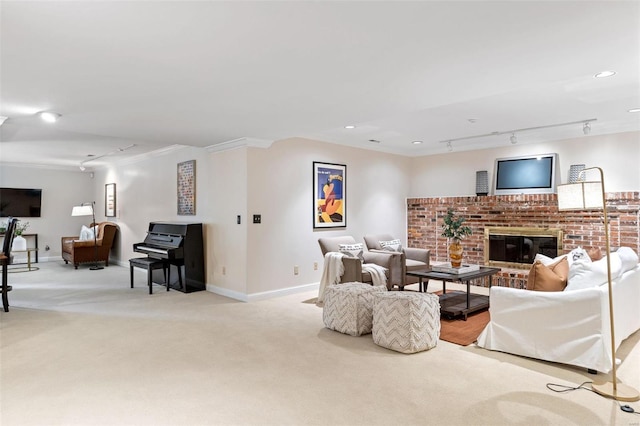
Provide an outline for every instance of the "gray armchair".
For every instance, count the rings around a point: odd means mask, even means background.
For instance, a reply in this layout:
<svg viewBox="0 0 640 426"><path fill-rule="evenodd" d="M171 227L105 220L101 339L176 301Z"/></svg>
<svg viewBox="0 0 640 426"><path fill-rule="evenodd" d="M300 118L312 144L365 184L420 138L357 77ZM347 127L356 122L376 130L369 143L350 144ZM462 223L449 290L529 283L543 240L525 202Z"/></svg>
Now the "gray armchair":
<svg viewBox="0 0 640 426"><path fill-rule="evenodd" d="M402 272L402 284L398 286L402 289L406 285L407 285L419 282L419 278L405 275L407 272L415 270L422 270L430 268L430 250L426 249L403 247L401 252L402 258L401 264L403 269ZM388 234L373 234L364 237L365 245L370 252L390 252L385 250L384 250L380 243L382 241L389 241L397 239Z"/></svg>
<svg viewBox="0 0 640 426"><path fill-rule="evenodd" d="M364 259L364 263L372 263L383 267L387 269L387 288L390 289L395 285L400 286L403 281L403 260L400 253L382 252L370 252L364 249L363 253ZM355 282L372 283L372 279L369 273L362 271L362 263L359 258L343 257L344 273L340 282ZM339 237L333 237L321 238L318 240L323 256L330 252L340 252L339 246L342 244L357 244L356 240L350 236L343 236Z"/></svg>

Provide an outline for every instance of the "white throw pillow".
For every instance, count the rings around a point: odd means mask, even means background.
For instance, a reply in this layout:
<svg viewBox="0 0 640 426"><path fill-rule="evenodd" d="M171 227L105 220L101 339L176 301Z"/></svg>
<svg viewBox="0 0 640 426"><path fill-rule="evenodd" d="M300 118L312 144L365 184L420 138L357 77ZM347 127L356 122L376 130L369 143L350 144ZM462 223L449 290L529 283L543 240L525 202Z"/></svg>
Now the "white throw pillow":
<svg viewBox="0 0 640 426"><path fill-rule="evenodd" d="M637 254L629 247L620 247L616 252L619 256L622 264L622 268L620 274L621 275L629 270L634 269L639 262L639 258Z"/></svg>
<svg viewBox="0 0 640 426"><path fill-rule="evenodd" d="M591 261L583 258L576 260L570 267L568 284L564 291L569 291L598 286L607 282L607 259L606 257L594 262ZM622 268L622 262L618 253L611 253L611 276L612 280L616 278L620 275Z"/></svg>
<svg viewBox="0 0 640 426"><path fill-rule="evenodd" d="M553 258L551 258L543 254L537 253L534 258L534 264L536 260L540 260L541 263L546 266L556 263L564 257L566 257L570 267L576 260L582 259L588 262L592 262L586 250L581 247L579 247L566 254Z"/></svg>
<svg viewBox="0 0 640 426"><path fill-rule="evenodd" d="M94 240L95 236L95 232L97 232L97 230L98 226L93 226L95 227L90 228L84 225L83 225L80 232L79 239L81 241Z"/></svg>
<svg viewBox="0 0 640 426"><path fill-rule="evenodd" d="M395 252L402 252L402 245L399 239L393 239L395 240L385 241L379 241L379 243L383 250Z"/></svg>
<svg viewBox="0 0 640 426"><path fill-rule="evenodd" d="M364 263L364 258L363 254L364 250L364 244L360 243L355 244L340 244L339 249L340 253L344 254L345 256L359 258Z"/></svg>

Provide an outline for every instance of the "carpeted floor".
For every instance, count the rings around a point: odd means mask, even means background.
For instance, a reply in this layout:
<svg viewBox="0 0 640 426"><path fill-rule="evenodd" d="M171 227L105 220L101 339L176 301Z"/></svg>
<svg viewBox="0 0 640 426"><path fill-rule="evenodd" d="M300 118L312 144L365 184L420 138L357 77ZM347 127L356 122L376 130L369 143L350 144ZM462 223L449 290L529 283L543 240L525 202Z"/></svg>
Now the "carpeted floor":
<svg viewBox="0 0 640 426"><path fill-rule="evenodd" d="M311 291L253 303L242 303L207 292L186 294L158 289L148 296L144 273L136 273L136 288L130 290L128 268L111 266L101 271L75 270L62 262L39 263L41 270L9 276L14 289L10 294L11 312L0 314L0 422L3 426L26 425L482 425L637 425L639 417L621 411L618 403L585 390L556 394L545 387L548 382L575 386L585 381L606 379L576 368L484 350L473 345L461 346L440 340L434 349L406 356L374 345L371 336L352 337L323 328L321 309L308 302L318 295ZM618 352L622 362L618 370L619 379L637 389L640 385L640 332L626 340ZM638 411L640 404L630 403Z"/></svg>

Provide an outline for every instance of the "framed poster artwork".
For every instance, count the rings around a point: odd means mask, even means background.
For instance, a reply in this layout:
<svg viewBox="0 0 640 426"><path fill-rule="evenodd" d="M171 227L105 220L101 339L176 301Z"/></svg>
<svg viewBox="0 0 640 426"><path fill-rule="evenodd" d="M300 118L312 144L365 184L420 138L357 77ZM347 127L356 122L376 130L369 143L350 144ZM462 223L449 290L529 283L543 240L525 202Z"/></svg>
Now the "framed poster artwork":
<svg viewBox="0 0 640 426"><path fill-rule="evenodd" d="M195 160L191 160L177 164L177 215L195 215L196 192L195 169L196 165Z"/></svg>
<svg viewBox="0 0 640 426"><path fill-rule="evenodd" d="M346 227L346 165L317 162L313 162L313 225L314 229L321 228L329 228Z"/></svg>
<svg viewBox="0 0 640 426"><path fill-rule="evenodd" d="M116 183L105 184L105 217L116 217Z"/></svg>

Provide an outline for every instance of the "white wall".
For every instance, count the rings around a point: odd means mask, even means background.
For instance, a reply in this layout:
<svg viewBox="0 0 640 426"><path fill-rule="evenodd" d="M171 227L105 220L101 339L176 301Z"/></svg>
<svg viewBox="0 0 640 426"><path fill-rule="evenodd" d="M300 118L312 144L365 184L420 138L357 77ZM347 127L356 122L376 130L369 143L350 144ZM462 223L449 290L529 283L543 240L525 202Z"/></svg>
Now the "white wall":
<svg viewBox="0 0 640 426"><path fill-rule="evenodd" d="M208 155L204 149L186 147L171 152L127 164L120 164L96 171L93 188L95 192L97 217L98 221L107 220L118 223L119 231L115 243L114 255L122 265L128 265L128 259L142 255L133 251L133 244L144 240L150 222L162 221L210 224L210 206L213 196L208 189L209 174ZM177 216L177 163L196 159L196 216ZM104 213L104 192L106 183L116 183L116 207L117 217L105 218ZM207 231L205 226L205 237Z"/></svg>
<svg viewBox="0 0 640 426"><path fill-rule="evenodd" d="M79 235L82 224L89 225L91 218L83 217L72 217L71 213L73 206L94 200L94 191L93 187L95 179L88 173L38 167L27 167L19 165L12 165L4 163L0 168L0 183L1 187L42 189L42 209L40 218L20 218L22 222L29 222L29 228L24 232L38 234L39 261L45 261L49 259L61 259L61 238L65 236L72 236ZM46 245L50 247L49 251L45 250ZM6 217L0 220L5 221Z"/></svg>
<svg viewBox="0 0 640 426"><path fill-rule="evenodd" d="M464 196L475 195L475 187L476 171L485 170L489 172L489 189L493 183L494 160L497 158L536 154L559 153L559 170L561 183L567 183L570 164L584 164L588 167L598 166L603 169L605 177L605 187L608 192L627 191L640 191L640 131L602 136L592 136L538 144L516 145L509 145L499 148L475 151L451 152L446 154L413 158L411 165L413 172L411 182L410 197ZM587 178L600 179L596 174Z"/></svg>
<svg viewBox="0 0 640 426"><path fill-rule="evenodd" d="M405 202L409 186L409 158L297 138L277 142L267 149L250 148L248 152L248 216L262 214L262 224L249 223L247 252L249 263L247 282L248 294L257 294L320 281L323 259L317 240L324 236L351 235L359 242L363 242L363 236L368 233L388 232L406 241L406 223ZM333 230L313 230L313 161L346 164L347 227ZM296 264L299 268L299 275L293 275ZM314 262L318 262L318 270L313 269Z"/></svg>

